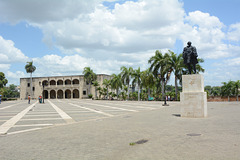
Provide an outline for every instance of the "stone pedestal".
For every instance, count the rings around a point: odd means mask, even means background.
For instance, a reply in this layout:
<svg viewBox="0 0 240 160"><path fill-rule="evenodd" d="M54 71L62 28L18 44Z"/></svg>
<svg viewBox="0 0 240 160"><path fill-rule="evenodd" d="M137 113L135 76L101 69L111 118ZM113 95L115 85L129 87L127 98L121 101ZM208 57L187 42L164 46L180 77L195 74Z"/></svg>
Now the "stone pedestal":
<svg viewBox="0 0 240 160"><path fill-rule="evenodd" d="M203 75L197 74L193 74L195 75L183 75L182 78L182 91L184 91L180 93L181 111L181 117L200 118L206 117L207 115L207 95L205 91L204 93L204 82Z"/></svg>

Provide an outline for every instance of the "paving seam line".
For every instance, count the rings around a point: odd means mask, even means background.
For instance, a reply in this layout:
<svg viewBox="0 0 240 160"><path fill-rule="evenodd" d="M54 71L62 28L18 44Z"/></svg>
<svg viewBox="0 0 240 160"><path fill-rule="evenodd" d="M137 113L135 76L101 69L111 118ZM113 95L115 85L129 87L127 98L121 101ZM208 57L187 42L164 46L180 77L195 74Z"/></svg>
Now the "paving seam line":
<svg viewBox="0 0 240 160"><path fill-rule="evenodd" d="M3 134L7 134L7 131L15 125L25 114L28 114L26 113L30 111L29 110L35 106L38 102L37 100L36 102L31 105L16 115L10 119L0 126L0 135Z"/></svg>
<svg viewBox="0 0 240 160"><path fill-rule="evenodd" d="M78 107L84 109L94 112L105 115L111 117L115 116L111 114L110 114L100 111L96 111L96 110L85 107L78 105L70 103L69 102L70 105Z"/></svg>

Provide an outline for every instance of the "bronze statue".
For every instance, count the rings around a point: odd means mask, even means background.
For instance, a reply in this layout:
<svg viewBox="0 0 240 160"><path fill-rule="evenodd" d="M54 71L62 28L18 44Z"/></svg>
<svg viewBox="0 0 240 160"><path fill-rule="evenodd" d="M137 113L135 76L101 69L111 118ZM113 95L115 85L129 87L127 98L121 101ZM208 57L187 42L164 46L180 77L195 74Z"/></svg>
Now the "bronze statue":
<svg viewBox="0 0 240 160"><path fill-rule="evenodd" d="M196 73L196 64L198 63L197 56L198 58L196 47L192 46L191 47L191 43L190 41L188 42L186 47L184 47L183 54L184 64L187 65L189 72L189 74L191 74L192 68L193 65L193 70L195 75Z"/></svg>

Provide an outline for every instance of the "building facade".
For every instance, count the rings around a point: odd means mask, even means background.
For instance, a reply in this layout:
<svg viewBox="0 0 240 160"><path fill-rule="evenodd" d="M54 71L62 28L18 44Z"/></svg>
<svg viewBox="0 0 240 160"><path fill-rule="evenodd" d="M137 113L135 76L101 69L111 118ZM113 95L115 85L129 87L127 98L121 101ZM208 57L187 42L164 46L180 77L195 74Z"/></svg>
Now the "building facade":
<svg viewBox="0 0 240 160"><path fill-rule="evenodd" d="M92 94L94 99L95 97L95 87L92 85L87 84L85 80L83 75L76 75L74 76L65 76L43 77L33 77L32 80L32 94L31 91L31 82L30 78L20 78L20 99L22 100L27 99L28 95L31 95L31 98L37 99L39 96L43 96L45 100L46 99L70 99L74 98L79 99L88 98L88 94ZM98 74L97 76L97 80L99 83L100 87L102 87L103 80L106 79L110 79L109 75L102 74Z"/></svg>

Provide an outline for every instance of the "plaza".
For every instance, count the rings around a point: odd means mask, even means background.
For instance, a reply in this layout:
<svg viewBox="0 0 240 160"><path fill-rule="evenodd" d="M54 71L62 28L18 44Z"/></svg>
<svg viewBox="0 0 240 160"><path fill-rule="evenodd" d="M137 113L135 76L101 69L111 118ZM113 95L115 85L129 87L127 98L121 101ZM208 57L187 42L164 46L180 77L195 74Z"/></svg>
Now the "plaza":
<svg viewBox="0 0 240 160"><path fill-rule="evenodd" d="M104 101L100 100L58 99L50 99L45 101L45 104L40 104L36 101L32 101L30 105L25 101L5 102L0 105L0 137L1 149L0 159L69 159L94 160L117 160L148 159L152 160L167 159L192 159L196 160L221 159L239 159L240 155L240 130L239 126L240 122L240 106L239 102L208 102L208 117L204 118L184 118L180 116L180 102L170 102L169 106L163 107L160 101L143 102L131 101Z"/></svg>

